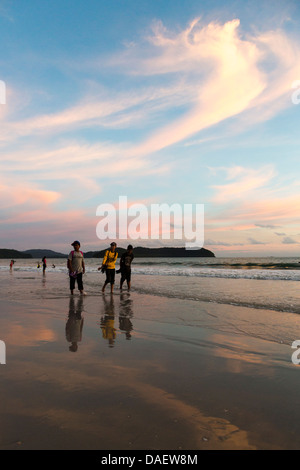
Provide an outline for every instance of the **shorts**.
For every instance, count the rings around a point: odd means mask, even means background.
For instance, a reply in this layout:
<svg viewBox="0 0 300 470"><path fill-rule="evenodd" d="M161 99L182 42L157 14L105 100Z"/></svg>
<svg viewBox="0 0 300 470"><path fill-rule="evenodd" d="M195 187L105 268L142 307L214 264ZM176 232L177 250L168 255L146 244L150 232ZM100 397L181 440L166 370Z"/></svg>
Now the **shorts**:
<svg viewBox="0 0 300 470"><path fill-rule="evenodd" d="M82 277L82 273L78 273L76 277L77 278L70 276L70 289L73 290L74 290L75 286L75 281L77 281L78 289L79 290L83 290L83 284Z"/></svg>
<svg viewBox="0 0 300 470"><path fill-rule="evenodd" d="M122 283L126 280L128 282L132 281L131 280L131 269L126 269L123 271L121 271L121 283Z"/></svg>
<svg viewBox="0 0 300 470"><path fill-rule="evenodd" d="M113 284L114 284L115 280L115 269L106 269L106 279L105 283L108 284L108 283Z"/></svg>

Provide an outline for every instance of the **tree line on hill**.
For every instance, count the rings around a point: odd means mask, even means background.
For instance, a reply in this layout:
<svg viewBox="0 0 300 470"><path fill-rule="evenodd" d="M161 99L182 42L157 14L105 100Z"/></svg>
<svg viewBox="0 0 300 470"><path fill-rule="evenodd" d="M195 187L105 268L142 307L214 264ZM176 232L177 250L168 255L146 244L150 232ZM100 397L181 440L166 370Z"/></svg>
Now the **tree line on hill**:
<svg viewBox="0 0 300 470"><path fill-rule="evenodd" d="M183 247L166 247L156 248L137 247L133 249L135 258L143 257L143 258L162 257L215 257L214 253L204 248L193 250L187 250ZM35 258L39 259L45 256L47 258L65 258L69 255L50 250L36 249L21 251L10 249L0 249L0 259L30 259ZM84 253L85 258L100 258L104 256L106 249L98 251L90 251ZM127 250L119 246L117 250L120 256Z"/></svg>

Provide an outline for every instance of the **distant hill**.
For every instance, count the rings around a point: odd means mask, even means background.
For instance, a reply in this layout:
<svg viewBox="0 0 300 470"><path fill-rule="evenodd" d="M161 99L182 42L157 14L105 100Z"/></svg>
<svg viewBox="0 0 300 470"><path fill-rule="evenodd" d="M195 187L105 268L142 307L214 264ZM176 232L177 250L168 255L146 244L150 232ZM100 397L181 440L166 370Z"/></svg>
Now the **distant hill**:
<svg viewBox="0 0 300 470"><path fill-rule="evenodd" d="M29 259L33 257L28 253L26 254L22 252L16 250L10 249L0 249L0 259L25 259L23 258Z"/></svg>
<svg viewBox="0 0 300 470"><path fill-rule="evenodd" d="M134 255L136 258L143 257L177 257L215 257L214 253L207 249L203 248L196 250L187 250L184 248L168 247L156 248L150 248L138 247L134 249ZM97 252L89 252L85 253L85 258L93 258L98 257L100 258L104 256L106 250L102 250ZM121 248L116 248L120 256L126 250L120 247Z"/></svg>
<svg viewBox="0 0 300 470"><path fill-rule="evenodd" d="M64 254L47 249L31 249L23 252L24 254L28 254L32 256L31 257L39 259L41 259L45 256L50 259L53 258L66 258L67 256L68 255Z"/></svg>
<svg viewBox="0 0 300 470"><path fill-rule="evenodd" d="M184 248L171 247L153 248L137 247L133 249L135 258L144 257L148 258L157 257L215 257L214 253L204 248L196 250L187 250ZM39 260L45 257L50 259L59 258L65 258L69 255L47 249L32 249L21 252L16 250L8 249L0 249L0 259L9 259L34 258ZM85 258L100 258L104 256L106 249L99 251L91 251L84 253ZM126 251L126 248L118 247L117 249L119 256Z"/></svg>

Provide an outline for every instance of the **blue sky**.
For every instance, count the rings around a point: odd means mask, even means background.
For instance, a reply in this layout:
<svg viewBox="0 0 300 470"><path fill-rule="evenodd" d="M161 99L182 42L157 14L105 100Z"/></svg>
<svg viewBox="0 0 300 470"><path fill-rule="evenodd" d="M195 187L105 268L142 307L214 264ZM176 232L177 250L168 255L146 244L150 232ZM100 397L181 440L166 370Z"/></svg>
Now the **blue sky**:
<svg viewBox="0 0 300 470"><path fill-rule="evenodd" d="M154 203L205 204L205 246L220 256L297 256L300 242L299 151L299 105L292 102L293 82L300 80L300 43L299 28L300 10L298 2L160 0L144 1L113 1L0 0L0 79L6 84L6 105L0 105L1 132L0 137L1 174L0 179L1 247L18 249L47 248L67 252L71 241L79 238L85 251L103 247L96 234L98 204L108 203L117 205L119 196L126 195L131 204L141 203L149 207ZM152 246L158 244L149 240L137 244ZM172 241L172 245L184 245L181 241Z"/></svg>

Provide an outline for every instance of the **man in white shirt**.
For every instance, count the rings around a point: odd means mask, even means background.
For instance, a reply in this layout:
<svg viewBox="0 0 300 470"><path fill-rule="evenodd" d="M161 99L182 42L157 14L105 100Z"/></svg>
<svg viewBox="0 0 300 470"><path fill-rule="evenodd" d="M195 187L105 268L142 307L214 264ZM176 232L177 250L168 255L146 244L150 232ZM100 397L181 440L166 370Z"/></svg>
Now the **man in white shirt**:
<svg viewBox="0 0 300 470"><path fill-rule="evenodd" d="M82 277L85 272L85 266L83 253L80 249L80 242L76 240L71 244L74 248L74 250L70 252L68 259L68 265L70 280L70 287L71 293L73 296L75 286L75 282L77 279L77 284L81 294L84 294Z"/></svg>

